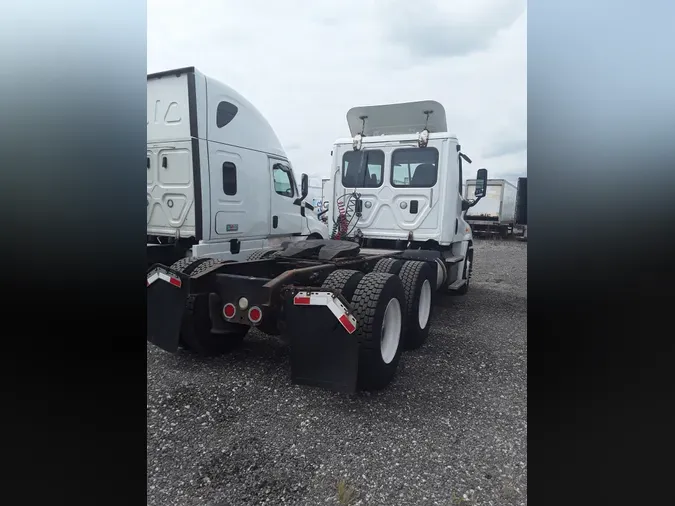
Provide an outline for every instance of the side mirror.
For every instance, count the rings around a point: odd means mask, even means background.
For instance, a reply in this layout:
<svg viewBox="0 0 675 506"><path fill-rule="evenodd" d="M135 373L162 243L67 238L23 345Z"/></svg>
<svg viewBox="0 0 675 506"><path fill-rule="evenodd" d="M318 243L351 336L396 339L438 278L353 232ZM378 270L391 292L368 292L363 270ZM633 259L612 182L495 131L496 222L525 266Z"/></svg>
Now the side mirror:
<svg viewBox="0 0 675 506"><path fill-rule="evenodd" d="M309 182L308 175L304 173L303 173L301 177L301 199L303 200L307 197L309 190Z"/></svg>
<svg viewBox="0 0 675 506"><path fill-rule="evenodd" d="M487 169L483 168L477 171L476 185L474 195L476 199L480 199L486 195L488 175Z"/></svg>
<svg viewBox="0 0 675 506"><path fill-rule="evenodd" d="M301 177L301 195L294 200L294 205L301 206L301 212L304 213L304 206L302 206L302 203L307 196L309 191L309 179L307 174L303 173ZM309 206L312 208L313 210L313 206Z"/></svg>

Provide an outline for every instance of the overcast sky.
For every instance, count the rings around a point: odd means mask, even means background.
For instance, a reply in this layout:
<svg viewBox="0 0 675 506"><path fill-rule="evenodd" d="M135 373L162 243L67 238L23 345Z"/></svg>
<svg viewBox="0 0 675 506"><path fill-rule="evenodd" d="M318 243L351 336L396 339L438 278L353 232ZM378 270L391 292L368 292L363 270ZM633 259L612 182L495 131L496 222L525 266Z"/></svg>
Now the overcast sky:
<svg viewBox="0 0 675 506"><path fill-rule="evenodd" d="M449 130L457 135L464 150L474 161L464 176L472 178L478 168L488 167L490 176L513 180L527 171L526 111L526 0L312 0L148 0L148 72L194 65L204 73L231 86L253 103L269 121L286 149L297 173L324 176L329 173L331 145L337 138L350 136L345 116L348 109L355 106L431 99L444 104Z"/></svg>

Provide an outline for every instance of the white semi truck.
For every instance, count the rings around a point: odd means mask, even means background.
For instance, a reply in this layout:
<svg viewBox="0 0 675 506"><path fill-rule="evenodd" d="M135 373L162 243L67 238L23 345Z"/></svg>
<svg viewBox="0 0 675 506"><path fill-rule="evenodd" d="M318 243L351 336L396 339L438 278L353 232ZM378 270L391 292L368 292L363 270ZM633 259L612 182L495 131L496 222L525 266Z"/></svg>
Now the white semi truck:
<svg viewBox="0 0 675 506"><path fill-rule="evenodd" d="M303 240L307 238L327 238L328 229L308 208L298 187L289 159L271 126L256 108L232 88L190 67L151 74L147 76L147 240L148 264L160 262L167 264L186 256L225 259L245 259L253 251L261 248L279 246L282 242Z"/></svg>
<svg viewBox="0 0 675 506"><path fill-rule="evenodd" d="M418 128L419 135L408 132L364 139L365 129L352 140L336 145L338 183L333 188L349 199L336 199L360 214L366 234L354 238L345 233L332 239L311 239L327 230L313 225L302 203L308 192L308 178L304 176L299 197L289 165L270 129L253 108L232 92L188 68L152 77L161 81L184 80L182 102L171 93L173 103L194 102L203 115L195 114L193 124L161 135L189 139L158 142L149 125L149 167L157 167L152 176L163 184L152 185L148 175L148 198L173 220L148 213L148 234L166 237L177 230L176 241L187 240L194 254L172 262L155 261L147 271L147 341L171 353L181 347L203 355L217 355L233 350L253 327L289 342L292 381L347 392L382 389L392 381L404 350L418 348L425 343L433 323L433 288L450 285L451 290L467 291L472 255L470 230L460 215L476 201L464 201L460 194L462 156L455 138L444 133L445 117L438 103L424 103L423 111L432 106L443 122L418 123L419 107L404 106L403 117L410 117L409 128ZM388 222L374 221L373 240L406 242L408 249L379 249L362 247L373 217L361 211L380 208ZM363 186L364 168L383 182L385 160L392 161L395 176L378 196L368 192L384 186ZM245 111L250 135L209 141ZM186 116L189 107L170 106L156 117L165 122ZM376 126L392 125L386 108L372 111ZM169 170L183 162L182 176L167 181L160 169ZM170 214L169 200L183 198L181 216ZM394 213L414 205L421 220ZM399 174L402 165L413 176L406 188L400 188L405 178ZM246 249L258 247L240 262L234 259ZM201 210L201 219L190 219L190 209ZM480 169L477 179L487 182L487 170ZM338 217L339 228L343 227L349 212ZM342 182L353 181L355 186L346 190ZM482 196L480 185L476 189L477 202ZM247 164L247 171L233 170ZM206 167L195 172L186 168ZM423 164L432 165L434 175ZM201 181L201 192L193 183ZM247 185L240 195L241 181Z"/></svg>
<svg viewBox="0 0 675 506"><path fill-rule="evenodd" d="M435 261L438 269L438 287L456 294L467 293L472 270L473 254L472 231L463 214L480 200L483 188L471 186L476 200L462 198L463 164L472 160L462 152L457 137L448 132L445 109L435 100L351 108L346 115L352 138L338 139L333 146L331 180L326 186L332 191L329 223L333 223L332 238L349 237L361 243L363 252L377 254L387 251L416 250ZM487 170L481 169L478 181L485 183ZM400 265L393 263L389 272L396 272Z"/></svg>

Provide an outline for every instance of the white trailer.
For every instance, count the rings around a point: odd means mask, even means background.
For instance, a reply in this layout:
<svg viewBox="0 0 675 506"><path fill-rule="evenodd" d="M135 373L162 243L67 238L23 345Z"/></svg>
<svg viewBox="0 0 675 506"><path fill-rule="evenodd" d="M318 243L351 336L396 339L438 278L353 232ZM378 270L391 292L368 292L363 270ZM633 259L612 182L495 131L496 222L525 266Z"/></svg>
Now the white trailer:
<svg viewBox="0 0 675 506"><path fill-rule="evenodd" d="M513 184L503 179L489 179L487 185L486 196L467 212L466 219L476 234L498 234L505 238L513 231L516 215L516 203L517 189ZM476 180L467 180L466 185L465 196L472 194L476 186Z"/></svg>
<svg viewBox="0 0 675 506"><path fill-rule="evenodd" d="M311 212L306 212L305 196L299 190L289 159L271 126L255 107L233 89L191 67L147 75L147 250L149 263L162 262L168 264L185 256L235 260L244 259L253 251L307 238L327 238L328 228ZM307 186L307 176L303 175L303 191Z"/></svg>

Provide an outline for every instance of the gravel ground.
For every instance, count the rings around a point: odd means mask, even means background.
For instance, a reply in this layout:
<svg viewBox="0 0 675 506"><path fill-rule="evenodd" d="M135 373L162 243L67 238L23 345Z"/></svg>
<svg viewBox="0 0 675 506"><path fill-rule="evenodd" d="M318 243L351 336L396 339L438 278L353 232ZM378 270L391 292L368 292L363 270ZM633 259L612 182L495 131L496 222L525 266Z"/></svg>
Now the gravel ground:
<svg viewBox="0 0 675 506"><path fill-rule="evenodd" d="M404 354L397 376L387 390L373 394L343 395L291 384L287 349L276 339L253 333L240 350L228 356L205 360L182 353L173 356L149 345L147 349L147 501L149 505L382 505L526 505L527 474L526 445L527 421L526 378L526 263L527 243L483 239L475 244L475 269L471 289L465 297L442 297L437 304L431 335L423 348Z"/></svg>

